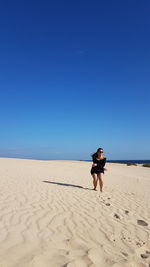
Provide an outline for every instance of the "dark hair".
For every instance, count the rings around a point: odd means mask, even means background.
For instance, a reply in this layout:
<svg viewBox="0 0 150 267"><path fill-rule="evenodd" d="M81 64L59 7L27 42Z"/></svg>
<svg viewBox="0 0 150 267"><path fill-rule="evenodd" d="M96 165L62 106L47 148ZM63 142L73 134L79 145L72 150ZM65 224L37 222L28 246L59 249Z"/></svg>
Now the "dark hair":
<svg viewBox="0 0 150 267"><path fill-rule="evenodd" d="M98 151L91 155L91 156L93 160L98 157L98 153L97 152L101 150L103 150L103 148L99 148L96 150Z"/></svg>

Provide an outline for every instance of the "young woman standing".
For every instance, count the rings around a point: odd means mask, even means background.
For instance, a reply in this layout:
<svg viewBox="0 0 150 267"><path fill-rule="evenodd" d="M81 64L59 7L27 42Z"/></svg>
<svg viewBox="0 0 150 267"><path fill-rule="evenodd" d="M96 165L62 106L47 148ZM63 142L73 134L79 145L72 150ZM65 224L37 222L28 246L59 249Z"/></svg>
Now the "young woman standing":
<svg viewBox="0 0 150 267"><path fill-rule="evenodd" d="M93 183L94 187L93 190L96 190L97 184L99 180L100 187L100 191L102 192L103 186L103 180L104 170L107 170L104 168L106 161L106 157L103 156L103 150L102 148L98 148L96 154L95 152L92 156L93 162L92 166L91 171L90 171L93 178Z"/></svg>

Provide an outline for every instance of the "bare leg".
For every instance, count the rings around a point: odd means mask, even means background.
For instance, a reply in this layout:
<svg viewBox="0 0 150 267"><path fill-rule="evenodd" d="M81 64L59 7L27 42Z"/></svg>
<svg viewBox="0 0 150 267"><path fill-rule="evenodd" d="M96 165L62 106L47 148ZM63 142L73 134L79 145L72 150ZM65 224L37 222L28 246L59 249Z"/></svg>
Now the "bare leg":
<svg viewBox="0 0 150 267"><path fill-rule="evenodd" d="M103 186L103 182L102 177L103 179L103 173L99 173L98 176L100 186L100 190L102 193Z"/></svg>
<svg viewBox="0 0 150 267"><path fill-rule="evenodd" d="M93 180L94 191L95 189L96 191L97 183L97 178L95 173L92 174Z"/></svg>

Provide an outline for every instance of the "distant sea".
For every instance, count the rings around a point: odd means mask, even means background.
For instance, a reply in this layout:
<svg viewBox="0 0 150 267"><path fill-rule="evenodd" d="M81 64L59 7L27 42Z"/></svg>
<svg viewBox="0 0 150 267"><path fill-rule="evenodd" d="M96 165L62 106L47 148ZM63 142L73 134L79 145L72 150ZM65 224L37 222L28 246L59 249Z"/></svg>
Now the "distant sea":
<svg viewBox="0 0 150 267"><path fill-rule="evenodd" d="M110 162L115 163L130 163L128 162L133 163L141 164L146 163L150 163L150 160L107 160L107 162L108 162L112 163ZM93 160L84 160L82 161L87 161L91 162Z"/></svg>

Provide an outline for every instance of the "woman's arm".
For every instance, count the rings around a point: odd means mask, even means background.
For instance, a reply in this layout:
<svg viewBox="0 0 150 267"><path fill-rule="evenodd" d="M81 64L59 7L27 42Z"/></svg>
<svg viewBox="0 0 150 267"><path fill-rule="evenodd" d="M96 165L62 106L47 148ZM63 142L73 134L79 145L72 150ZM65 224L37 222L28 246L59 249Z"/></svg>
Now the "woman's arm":
<svg viewBox="0 0 150 267"><path fill-rule="evenodd" d="M93 163L92 166L93 167L94 167L98 165L95 163Z"/></svg>
<svg viewBox="0 0 150 267"><path fill-rule="evenodd" d="M103 164L102 163L104 171L108 169L105 168L104 167L106 163L106 159L105 157Z"/></svg>
<svg viewBox="0 0 150 267"><path fill-rule="evenodd" d="M92 167L93 167L97 166L97 162L96 164L95 159L93 159L93 162Z"/></svg>
<svg viewBox="0 0 150 267"><path fill-rule="evenodd" d="M104 160L102 164L103 168L105 166L106 162L106 158L104 158Z"/></svg>

